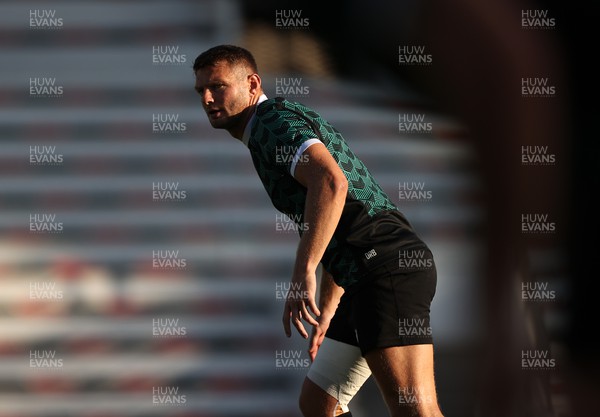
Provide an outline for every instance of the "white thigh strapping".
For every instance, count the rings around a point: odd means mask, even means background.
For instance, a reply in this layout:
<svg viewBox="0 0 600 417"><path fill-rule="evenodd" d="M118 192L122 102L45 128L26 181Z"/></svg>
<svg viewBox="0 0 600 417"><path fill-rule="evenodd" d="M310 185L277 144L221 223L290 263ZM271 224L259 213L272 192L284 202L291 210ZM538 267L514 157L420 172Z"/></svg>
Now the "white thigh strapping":
<svg viewBox="0 0 600 417"><path fill-rule="evenodd" d="M309 370L307 377L330 395L338 400L339 404L346 413L348 410L348 404L371 374L370 370L365 359L362 355L359 347L340 342L329 338L324 338L316 357Z"/></svg>

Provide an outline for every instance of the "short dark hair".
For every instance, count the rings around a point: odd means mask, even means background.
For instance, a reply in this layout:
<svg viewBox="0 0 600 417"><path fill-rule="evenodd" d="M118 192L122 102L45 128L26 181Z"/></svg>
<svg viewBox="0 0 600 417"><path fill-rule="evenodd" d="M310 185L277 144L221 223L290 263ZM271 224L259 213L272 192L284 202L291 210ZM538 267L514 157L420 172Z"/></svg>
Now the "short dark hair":
<svg viewBox="0 0 600 417"><path fill-rule="evenodd" d="M241 47L233 45L219 45L209 49L202 53L195 59L193 67L194 72L201 68L214 65L220 62L225 61L232 65L239 64L244 64L251 68L254 73L258 72L257 64L252 54L247 50Z"/></svg>

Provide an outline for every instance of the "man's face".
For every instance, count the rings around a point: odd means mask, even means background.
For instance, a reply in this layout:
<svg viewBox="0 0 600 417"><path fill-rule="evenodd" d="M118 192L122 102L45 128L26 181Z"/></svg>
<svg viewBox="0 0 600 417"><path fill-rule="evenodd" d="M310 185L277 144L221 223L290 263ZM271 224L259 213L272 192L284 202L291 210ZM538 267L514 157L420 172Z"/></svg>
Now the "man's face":
<svg viewBox="0 0 600 417"><path fill-rule="evenodd" d="M251 72L241 65L233 66L226 62L219 62L215 65L202 68L196 71L196 79L195 88L202 98L203 107L213 128L233 129L243 121L240 113L248 107L251 99L249 76Z"/></svg>

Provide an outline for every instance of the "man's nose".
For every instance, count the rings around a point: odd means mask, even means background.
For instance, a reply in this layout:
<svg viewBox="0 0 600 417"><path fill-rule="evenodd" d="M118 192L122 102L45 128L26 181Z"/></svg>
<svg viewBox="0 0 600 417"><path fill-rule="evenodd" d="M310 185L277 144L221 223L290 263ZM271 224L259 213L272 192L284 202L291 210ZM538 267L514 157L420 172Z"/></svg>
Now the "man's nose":
<svg viewBox="0 0 600 417"><path fill-rule="evenodd" d="M208 105L214 102L214 100L210 90L206 89L203 93L203 103L206 105Z"/></svg>

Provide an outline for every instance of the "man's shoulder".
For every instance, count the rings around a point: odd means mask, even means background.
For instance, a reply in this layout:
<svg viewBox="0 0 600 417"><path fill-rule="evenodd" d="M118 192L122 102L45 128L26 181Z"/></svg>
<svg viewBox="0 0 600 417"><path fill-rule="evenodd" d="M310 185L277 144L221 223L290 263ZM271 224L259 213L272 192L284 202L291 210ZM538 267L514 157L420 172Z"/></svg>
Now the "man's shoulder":
<svg viewBox="0 0 600 417"><path fill-rule="evenodd" d="M252 131L253 135L261 132L265 130L272 132L281 131L282 126L287 118L285 113L282 112L278 107L276 98L270 98L258 104L255 114L255 119Z"/></svg>
<svg viewBox="0 0 600 417"><path fill-rule="evenodd" d="M307 116L313 118L321 117L316 111L301 103L289 100L283 97L273 97L262 102L258 105L256 115L263 118L265 115L277 113L281 117Z"/></svg>
<svg viewBox="0 0 600 417"><path fill-rule="evenodd" d="M287 143L301 141L308 139L316 138L327 144L335 135L341 138L341 134L315 111L302 103L291 101L282 97L275 97L262 102L257 106L251 136L263 146L267 143L282 141Z"/></svg>

